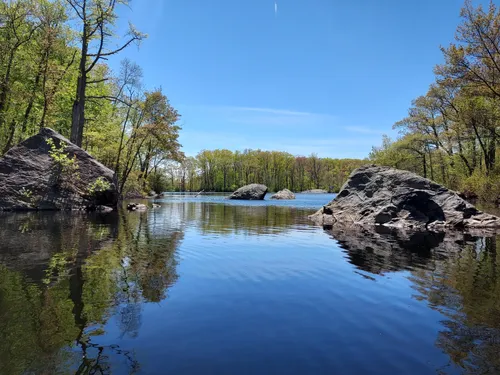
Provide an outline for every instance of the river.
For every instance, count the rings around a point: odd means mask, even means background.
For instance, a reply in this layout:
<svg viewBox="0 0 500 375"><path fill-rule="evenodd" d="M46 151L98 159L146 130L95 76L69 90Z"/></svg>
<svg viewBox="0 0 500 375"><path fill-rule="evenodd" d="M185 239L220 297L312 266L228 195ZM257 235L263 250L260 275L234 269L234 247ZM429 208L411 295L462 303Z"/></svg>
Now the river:
<svg viewBox="0 0 500 375"><path fill-rule="evenodd" d="M500 243L496 237L476 237L459 233L448 235L427 233L401 236L392 233L342 230L326 231L311 224L306 217L332 199L333 195L298 194L296 201L229 201L218 195L199 196L174 194L157 201L162 207L143 212L120 211L112 214L38 213L0 213L0 374L384 374L499 374L500 370Z"/></svg>

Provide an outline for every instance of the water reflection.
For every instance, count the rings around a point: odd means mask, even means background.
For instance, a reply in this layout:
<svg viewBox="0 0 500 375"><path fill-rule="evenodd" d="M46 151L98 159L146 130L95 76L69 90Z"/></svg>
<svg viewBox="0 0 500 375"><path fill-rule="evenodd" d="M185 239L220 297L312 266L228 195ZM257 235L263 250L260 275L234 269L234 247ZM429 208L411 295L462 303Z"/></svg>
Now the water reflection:
<svg viewBox="0 0 500 375"><path fill-rule="evenodd" d="M238 373L251 362L253 373L293 373L404 373L477 374L500 373L500 269L497 257L499 246L496 237L476 237L469 234L412 233L333 227L329 233L334 241L307 221L308 210L297 206L281 207L261 203L229 204L177 200L163 203L163 208L141 212L121 212L109 215L85 215L58 213L0 214L0 374L122 374L182 372Z"/></svg>
<svg viewBox="0 0 500 375"><path fill-rule="evenodd" d="M348 261L361 270L375 274L382 274L404 270L409 271L408 279L412 282L415 292L414 299L426 301L432 309L440 312L446 318L441 323L443 328L439 333L435 345L449 355L451 363L463 369L466 374L487 374L500 373L500 281L500 264L497 256L500 252L500 246L496 237L475 237L468 234L453 232L445 234L428 232L406 233L379 228L375 230L334 227L329 231L346 253ZM440 369L440 373L447 373L446 369Z"/></svg>
<svg viewBox="0 0 500 375"><path fill-rule="evenodd" d="M187 216L187 220L191 221L194 225L198 225L202 233L216 233L221 235L230 234L277 234L291 229L292 225L298 222L305 222L307 219L307 211L291 207L267 206L246 206L204 203L200 205L189 205L189 211Z"/></svg>
<svg viewBox="0 0 500 375"><path fill-rule="evenodd" d="M168 289L177 280L175 251L183 237L183 227L175 224L167 214L157 218L147 213L96 215L26 213L22 214L6 214L2 218L0 252L0 374L44 373L48 374L130 373L137 373L139 364L132 353L121 349L119 345L111 344L101 345L98 338L105 333L105 325L112 316L116 319L121 338L137 336L141 323L142 302L157 302L166 298ZM122 358L118 363L111 363L110 358Z"/></svg>

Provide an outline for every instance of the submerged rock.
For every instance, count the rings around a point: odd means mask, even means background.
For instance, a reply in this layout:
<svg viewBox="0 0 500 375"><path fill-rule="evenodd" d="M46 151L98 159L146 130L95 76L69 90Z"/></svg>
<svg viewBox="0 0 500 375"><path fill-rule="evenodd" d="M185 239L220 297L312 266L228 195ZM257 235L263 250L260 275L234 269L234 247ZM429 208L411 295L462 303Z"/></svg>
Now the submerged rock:
<svg viewBox="0 0 500 375"><path fill-rule="evenodd" d="M36 135L31 137L9 150L0 161L0 210L69 210L96 209L103 210L102 206L115 208L118 201L118 194L115 182L114 172L97 161L89 154L50 128L44 128Z"/></svg>
<svg viewBox="0 0 500 375"><path fill-rule="evenodd" d="M314 214L309 217L317 223L326 226L331 226L337 223L345 224L376 225L399 228L441 230L448 228L500 228L500 218L479 211L472 205L459 197L457 193L427 179L410 172L384 167L369 165L357 169L350 176L335 199Z"/></svg>
<svg viewBox="0 0 500 375"><path fill-rule="evenodd" d="M307 194L326 194L329 192L323 189L310 189L312 190L307 190L300 193Z"/></svg>
<svg viewBox="0 0 500 375"><path fill-rule="evenodd" d="M267 186L260 184L250 184L240 188L230 195L227 199L244 200L263 200L268 189Z"/></svg>
<svg viewBox="0 0 500 375"><path fill-rule="evenodd" d="M147 206L145 204L137 203L130 203L128 204L127 205L127 210L132 211L142 211L147 210ZM154 208L154 205L153 206Z"/></svg>
<svg viewBox="0 0 500 375"><path fill-rule="evenodd" d="M279 191L271 197L271 199L286 200L292 200L296 198L294 193L291 191L287 189L282 189L284 190Z"/></svg>

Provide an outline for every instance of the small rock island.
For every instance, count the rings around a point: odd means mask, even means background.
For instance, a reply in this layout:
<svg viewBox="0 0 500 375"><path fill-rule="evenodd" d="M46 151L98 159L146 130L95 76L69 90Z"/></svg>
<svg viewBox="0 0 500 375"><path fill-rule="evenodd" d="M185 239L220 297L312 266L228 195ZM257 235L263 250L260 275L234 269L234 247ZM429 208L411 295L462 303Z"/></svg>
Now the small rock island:
<svg viewBox="0 0 500 375"><path fill-rule="evenodd" d="M296 198L294 193L288 189L285 189L278 191L276 194L272 195L270 199L283 200L292 200Z"/></svg>
<svg viewBox="0 0 500 375"><path fill-rule="evenodd" d="M263 200L268 190L267 186L260 184L250 184L242 187L238 189L229 196L228 199L237 200Z"/></svg>

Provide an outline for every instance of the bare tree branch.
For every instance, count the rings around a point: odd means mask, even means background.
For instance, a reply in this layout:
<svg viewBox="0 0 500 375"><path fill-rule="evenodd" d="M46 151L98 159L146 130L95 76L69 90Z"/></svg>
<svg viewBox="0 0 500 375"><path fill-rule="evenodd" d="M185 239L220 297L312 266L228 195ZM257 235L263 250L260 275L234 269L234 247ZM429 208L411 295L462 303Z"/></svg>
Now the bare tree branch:
<svg viewBox="0 0 500 375"><path fill-rule="evenodd" d="M78 5L78 4L72 0L66 0L66 1L73 9L80 19L84 20L84 16L80 12L77 7L79 6L82 11L83 11L83 7Z"/></svg>

